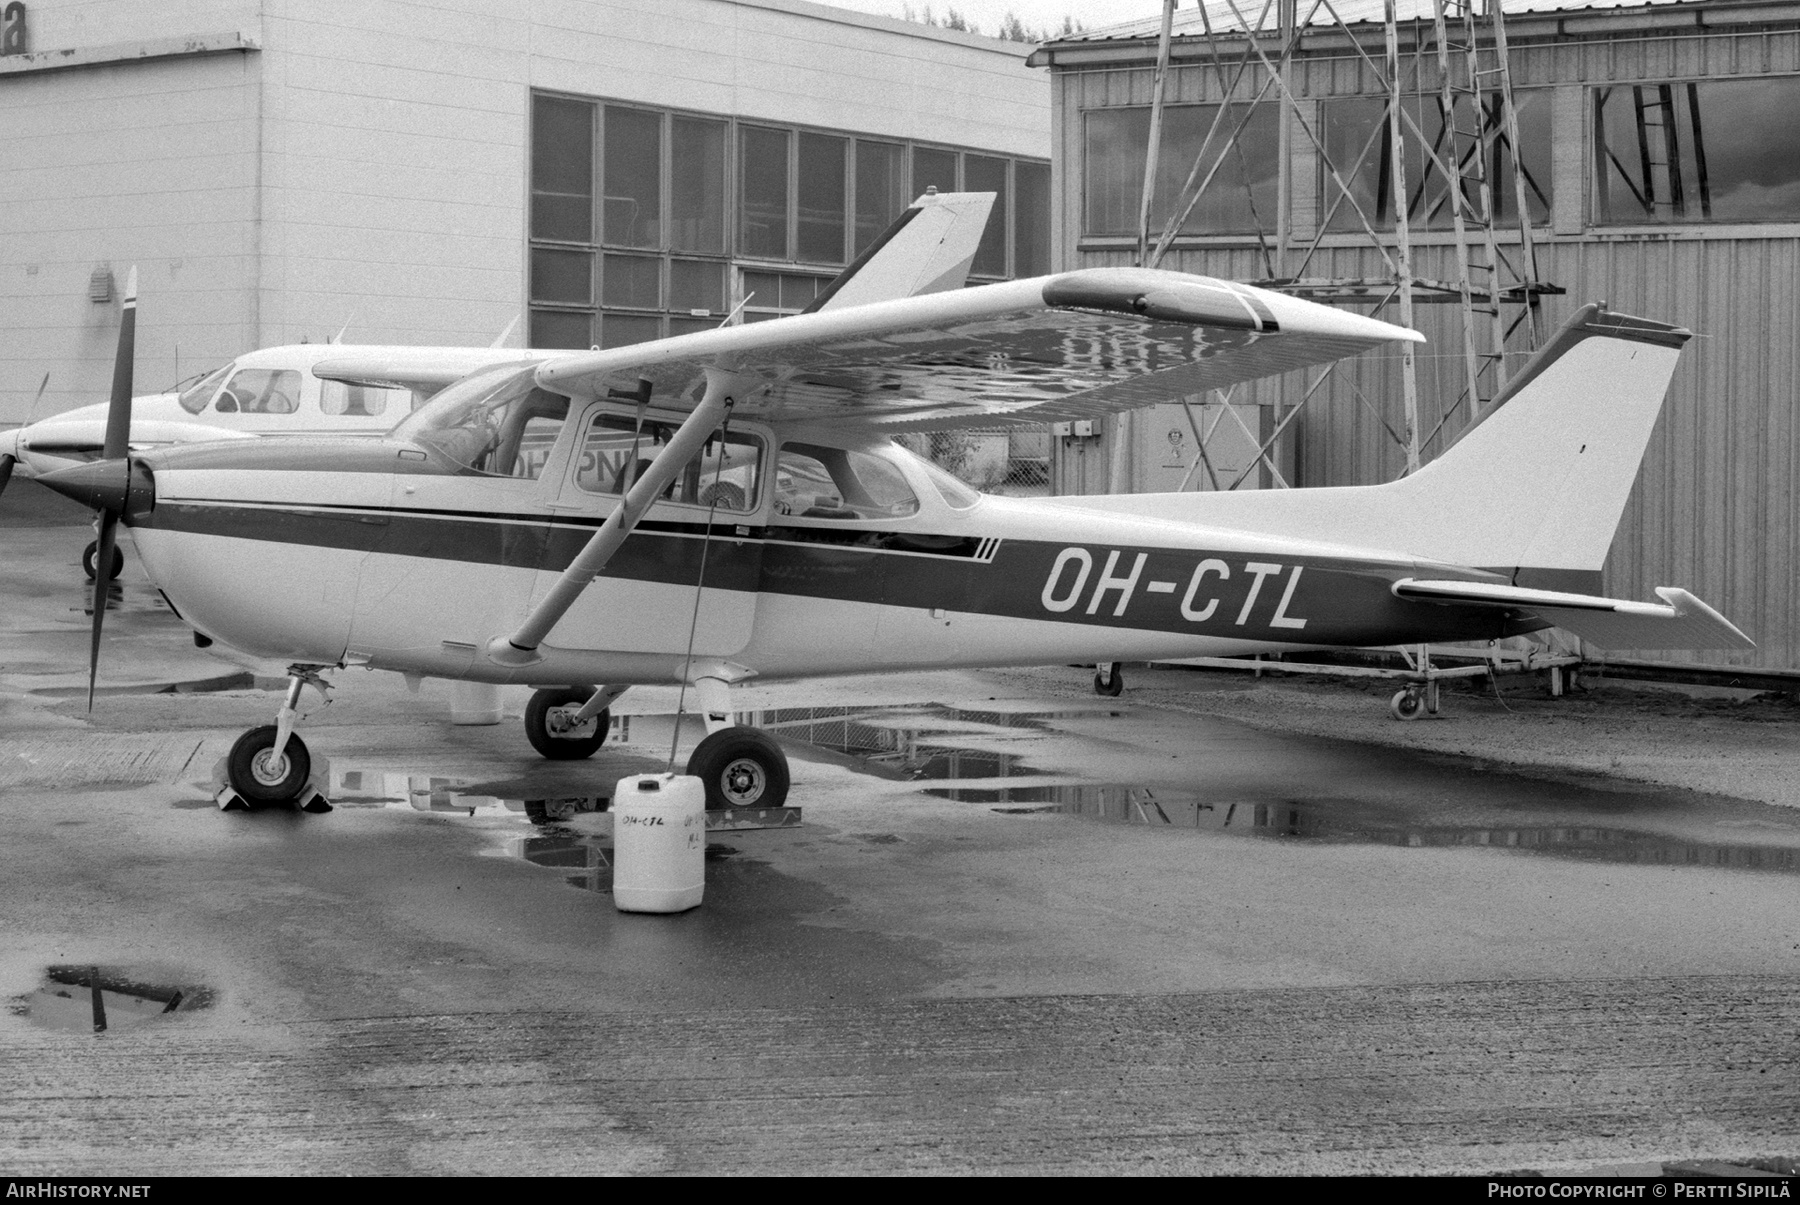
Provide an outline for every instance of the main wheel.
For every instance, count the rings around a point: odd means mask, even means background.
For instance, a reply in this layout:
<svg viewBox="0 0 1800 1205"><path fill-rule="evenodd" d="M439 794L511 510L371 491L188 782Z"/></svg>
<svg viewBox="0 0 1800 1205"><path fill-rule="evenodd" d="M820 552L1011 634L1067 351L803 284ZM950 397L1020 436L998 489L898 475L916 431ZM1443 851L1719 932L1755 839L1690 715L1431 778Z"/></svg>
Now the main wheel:
<svg viewBox="0 0 1800 1205"><path fill-rule="evenodd" d="M1392 698L1390 704L1390 712L1396 720L1413 720L1418 718L1424 713L1424 700L1422 692L1408 687L1396 693Z"/></svg>
<svg viewBox="0 0 1800 1205"><path fill-rule="evenodd" d="M787 759L777 742L759 730L739 726L724 729L708 736L695 748L687 763L686 773L700 778L704 784L707 810L747 807L779 807L784 803L790 783Z"/></svg>
<svg viewBox="0 0 1800 1205"><path fill-rule="evenodd" d="M528 703L524 720L528 740L541 755L551 760L577 760L589 757L604 744L610 727L610 712L604 708L582 726L584 735L566 735L550 729L551 709L585 704L595 691L591 688L557 688L536 690Z"/></svg>
<svg viewBox="0 0 1800 1205"><path fill-rule="evenodd" d="M1109 676L1097 672L1094 681L1094 690L1097 695L1109 697L1118 697L1122 692L1124 683L1121 663L1113 662Z"/></svg>
<svg viewBox="0 0 1800 1205"><path fill-rule="evenodd" d="M96 562L99 546L97 540L90 542L84 550L82 557L82 567L86 576L90 579L96 578ZM117 579L122 572L124 565L124 557L121 549L115 544L112 557L112 565L107 580L111 581Z"/></svg>
<svg viewBox="0 0 1800 1205"><path fill-rule="evenodd" d="M310 755L303 741L291 733L280 758L272 757L277 730L273 724L246 731L234 744L226 760L229 785L246 801L252 804L292 802L300 796L310 775Z"/></svg>

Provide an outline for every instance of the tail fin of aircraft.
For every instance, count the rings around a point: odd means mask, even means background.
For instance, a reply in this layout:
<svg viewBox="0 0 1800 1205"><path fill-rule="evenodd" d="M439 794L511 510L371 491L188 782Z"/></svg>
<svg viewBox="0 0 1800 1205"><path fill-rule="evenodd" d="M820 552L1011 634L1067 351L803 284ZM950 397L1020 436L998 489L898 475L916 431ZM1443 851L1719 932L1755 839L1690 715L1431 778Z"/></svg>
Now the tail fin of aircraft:
<svg viewBox="0 0 1800 1205"><path fill-rule="evenodd" d="M804 312L843 308L963 288L995 200L994 193L926 193L918 198L899 218L813 300Z"/></svg>
<svg viewBox="0 0 1800 1205"><path fill-rule="evenodd" d="M1432 561L1489 569L1509 575L1517 587L1593 591L1689 331L1589 305L1577 312L1448 450L1410 476L1384 485L1068 499L1071 505L1397 552Z"/></svg>

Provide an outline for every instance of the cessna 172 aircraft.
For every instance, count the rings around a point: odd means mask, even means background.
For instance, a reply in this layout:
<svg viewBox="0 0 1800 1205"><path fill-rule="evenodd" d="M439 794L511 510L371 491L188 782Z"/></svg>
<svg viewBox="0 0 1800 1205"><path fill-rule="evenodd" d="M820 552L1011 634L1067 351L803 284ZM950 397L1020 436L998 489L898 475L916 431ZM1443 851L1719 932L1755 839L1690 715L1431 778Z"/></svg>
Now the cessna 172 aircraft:
<svg viewBox="0 0 1800 1205"><path fill-rule="evenodd" d="M775 806L787 793L787 761L767 735L732 723L731 686L742 681L933 667L1057 664L1497 638L1558 625L1602 645L1645 648L1749 647L1745 635L1687 591L1662 587L1660 604L1605 598L1592 592L1688 331L1592 306L1579 310L1448 452L1399 482L1363 487L1024 500L982 495L892 442L896 430L1081 419L1337 359L1418 333L1241 284L1158 270L1101 268L829 310L631 346L485 367L444 390L381 439L289 438L128 452L129 362L125 339L103 460L45 475L43 483L102 510L102 546L129 524L147 574L196 633L292 666L277 722L246 731L227 760L231 786L248 801L290 801L307 789L311 755L293 730L301 691L338 666L537 687L525 719L530 742L547 757L589 757L606 739L609 705L635 683L682 683L694 693L708 733L687 759L713 806ZM349 357L314 368L331 379L391 380L392 365ZM95 608L90 673L95 673L104 608Z"/></svg>
<svg viewBox="0 0 1800 1205"><path fill-rule="evenodd" d="M511 325L491 347L354 346L338 343L285 345L252 351L169 392L133 398L129 446L134 452L180 444L257 436L326 435L381 435L434 392L484 366L560 354L503 349ZM894 223L816 297L809 309L820 310L962 288L975 257L996 193L939 193L933 188L915 200ZM64 413L0 434L0 493L14 472L27 479L94 459L102 451L109 405L103 402ZM323 379L312 370L320 363L348 358L382 367L379 381ZM84 569L93 577L98 540L83 553ZM124 561L115 547L111 575L116 578Z"/></svg>

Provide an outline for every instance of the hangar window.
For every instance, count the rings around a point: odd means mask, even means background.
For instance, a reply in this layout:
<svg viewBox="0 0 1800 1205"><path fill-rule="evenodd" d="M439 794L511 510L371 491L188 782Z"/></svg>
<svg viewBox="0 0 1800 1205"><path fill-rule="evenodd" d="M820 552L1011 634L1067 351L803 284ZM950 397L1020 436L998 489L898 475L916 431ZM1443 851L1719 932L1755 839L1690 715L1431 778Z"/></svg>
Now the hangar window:
<svg viewBox="0 0 1800 1205"><path fill-rule="evenodd" d="M529 344L540 348L614 347L798 311L850 260L868 248L924 188L993 190L999 197L972 271L981 280L1048 271L1050 185L1048 164L959 149L859 137L852 132L790 127L549 94L534 94L532 102Z"/></svg>
<svg viewBox="0 0 1800 1205"><path fill-rule="evenodd" d="M1392 185L1392 149L1386 97L1340 97L1323 102L1321 135L1331 167L1344 179L1357 206L1353 207L1325 169L1319 172L1321 212L1328 230L1360 230L1358 207L1377 228L1392 228L1396 222ZM1454 203L1450 184L1434 159L1446 155L1450 134L1439 95L1404 96L1401 104L1411 121L1402 136L1409 227L1446 230L1454 225ZM1551 194L1550 89L1520 89L1513 94L1521 147L1519 159L1530 218L1535 223L1548 222ZM1496 221L1516 221L1517 195L1499 93L1485 95L1481 108L1488 148L1485 166ZM1468 203L1464 219L1479 206L1471 163L1462 164ZM1412 130L1415 126L1433 141L1430 156Z"/></svg>
<svg viewBox="0 0 1800 1205"><path fill-rule="evenodd" d="M1593 88L1596 221L1605 225L1681 222L1759 222L1800 220L1800 125L1792 117L1800 108L1800 76L1613 85Z"/></svg>
<svg viewBox="0 0 1800 1205"><path fill-rule="evenodd" d="M1155 192L1150 218L1152 234L1161 230L1184 202L1180 196L1194 163L1204 155L1201 177L1214 176L1180 230L1187 234L1244 233L1274 227L1278 181L1278 113L1276 107L1233 104L1221 115L1219 105L1175 105L1164 108ZM1096 236L1125 236L1137 234L1151 114L1149 107L1096 109L1085 113L1084 233Z"/></svg>
<svg viewBox="0 0 1800 1205"><path fill-rule="evenodd" d="M670 441L678 425L649 419L640 425L633 416L601 412L590 423L576 462L576 484L586 492L623 495ZM715 433L661 495L665 500L742 513L754 508L761 479L763 444L757 436L729 430L722 439Z"/></svg>

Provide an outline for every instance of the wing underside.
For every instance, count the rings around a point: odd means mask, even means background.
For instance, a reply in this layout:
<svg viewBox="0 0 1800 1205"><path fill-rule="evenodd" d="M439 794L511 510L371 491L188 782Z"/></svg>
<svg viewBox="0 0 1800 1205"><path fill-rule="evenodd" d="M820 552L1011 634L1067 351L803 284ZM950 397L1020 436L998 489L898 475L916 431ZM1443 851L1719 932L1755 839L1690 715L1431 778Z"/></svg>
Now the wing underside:
<svg viewBox="0 0 1800 1205"><path fill-rule="evenodd" d="M1659 604L1467 581L1423 581L1404 578L1391 588L1396 597L1422 602L1476 606L1531 613L1603 648L1694 650L1755 648L1754 642L1706 603L1682 588L1658 587Z"/></svg>
<svg viewBox="0 0 1800 1205"><path fill-rule="evenodd" d="M708 367L729 370L756 384L737 400L739 412L774 420L862 424L888 429L1047 422L1094 417L1344 358L1391 341L1421 338L1402 328L1236 284L1174 273L1133 269L1092 270L916 297L688 335L633 347L569 356L544 364L537 377L546 388L592 396L637 389L646 380L659 405L687 408L698 402Z"/></svg>

